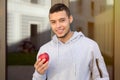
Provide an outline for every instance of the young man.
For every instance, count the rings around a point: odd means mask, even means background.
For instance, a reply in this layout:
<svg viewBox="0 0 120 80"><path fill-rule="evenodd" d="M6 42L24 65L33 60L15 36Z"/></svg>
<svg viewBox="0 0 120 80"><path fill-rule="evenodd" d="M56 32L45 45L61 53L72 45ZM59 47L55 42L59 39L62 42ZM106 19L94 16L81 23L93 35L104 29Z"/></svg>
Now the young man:
<svg viewBox="0 0 120 80"><path fill-rule="evenodd" d="M52 6L49 12L49 18L52 30L55 34L53 37L51 41L42 46L39 51L37 56L37 60L35 64L34 63L35 70L32 80L72 80L109 80L109 78L104 61L104 60L101 54L98 46L96 42L86 37L81 33L83 32L76 32L71 31L70 26L71 22L72 24L73 19L72 15L71 15L69 10L68 7L61 3L59 3ZM38 56L46 51L49 54L50 60L45 63L44 64L45 59L41 60L42 59L38 59Z"/></svg>

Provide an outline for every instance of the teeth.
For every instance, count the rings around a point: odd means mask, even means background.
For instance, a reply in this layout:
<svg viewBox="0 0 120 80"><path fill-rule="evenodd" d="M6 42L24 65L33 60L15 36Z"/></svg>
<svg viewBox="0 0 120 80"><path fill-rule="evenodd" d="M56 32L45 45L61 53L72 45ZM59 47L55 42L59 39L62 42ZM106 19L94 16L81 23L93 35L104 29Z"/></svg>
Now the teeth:
<svg viewBox="0 0 120 80"><path fill-rule="evenodd" d="M64 31L62 30L57 30L58 33L62 33Z"/></svg>

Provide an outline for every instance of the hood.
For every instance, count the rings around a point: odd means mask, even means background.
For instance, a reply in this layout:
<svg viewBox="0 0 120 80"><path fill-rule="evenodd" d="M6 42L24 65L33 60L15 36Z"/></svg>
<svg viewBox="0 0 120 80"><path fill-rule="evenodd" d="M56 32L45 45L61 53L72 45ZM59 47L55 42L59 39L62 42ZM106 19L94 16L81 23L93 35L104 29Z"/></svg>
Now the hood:
<svg viewBox="0 0 120 80"><path fill-rule="evenodd" d="M65 44L67 44L78 40L85 35L81 32L79 32L75 31L73 35ZM52 40L55 44L59 44L57 43L62 44L63 44L61 41L60 42L55 34L52 38Z"/></svg>

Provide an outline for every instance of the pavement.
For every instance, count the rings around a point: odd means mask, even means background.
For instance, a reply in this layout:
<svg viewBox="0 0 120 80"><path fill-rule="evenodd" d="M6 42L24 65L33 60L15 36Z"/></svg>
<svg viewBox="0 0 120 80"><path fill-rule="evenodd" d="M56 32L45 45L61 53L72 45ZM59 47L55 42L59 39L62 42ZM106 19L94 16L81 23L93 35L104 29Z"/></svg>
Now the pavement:
<svg viewBox="0 0 120 80"><path fill-rule="evenodd" d="M7 80L32 80L32 76L34 72L34 68L31 64L31 66L25 66L19 65L17 66L8 66L7 71ZM111 66L107 66L107 68L110 78L110 80L113 80L113 67Z"/></svg>
<svg viewBox="0 0 120 80"><path fill-rule="evenodd" d="M20 65L16 66L8 66L7 71L7 80L32 80L32 76L34 72L34 67L32 66L23 66Z"/></svg>

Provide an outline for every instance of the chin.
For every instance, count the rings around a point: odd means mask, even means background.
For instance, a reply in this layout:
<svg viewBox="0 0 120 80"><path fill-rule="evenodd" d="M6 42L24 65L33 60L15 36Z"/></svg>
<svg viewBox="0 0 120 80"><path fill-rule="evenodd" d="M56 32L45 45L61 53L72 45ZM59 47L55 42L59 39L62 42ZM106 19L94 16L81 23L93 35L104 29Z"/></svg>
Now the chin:
<svg viewBox="0 0 120 80"><path fill-rule="evenodd" d="M63 35L59 35L61 36L57 35L58 38L64 38L66 36Z"/></svg>

